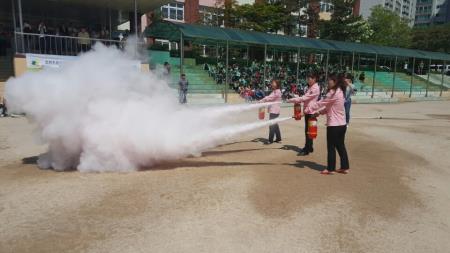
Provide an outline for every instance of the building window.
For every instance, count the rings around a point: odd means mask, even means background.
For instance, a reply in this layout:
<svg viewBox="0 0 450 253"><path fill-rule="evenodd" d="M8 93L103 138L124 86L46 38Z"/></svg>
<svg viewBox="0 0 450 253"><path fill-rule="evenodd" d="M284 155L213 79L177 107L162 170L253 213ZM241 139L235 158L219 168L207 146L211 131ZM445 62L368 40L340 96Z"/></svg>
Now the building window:
<svg viewBox="0 0 450 253"><path fill-rule="evenodd" d="M183 21L184 19L184 4L182 3L171 3L161 7L162 17L166 19L177 21Z"/></svg>
<svg viewBox="0 0 450 253"><path fill-rule="evenodd" d="M333 4L329 2L332 2L328 0L329 1L321 1L320 4L320 12L332 12L333 10Z"/></svg>

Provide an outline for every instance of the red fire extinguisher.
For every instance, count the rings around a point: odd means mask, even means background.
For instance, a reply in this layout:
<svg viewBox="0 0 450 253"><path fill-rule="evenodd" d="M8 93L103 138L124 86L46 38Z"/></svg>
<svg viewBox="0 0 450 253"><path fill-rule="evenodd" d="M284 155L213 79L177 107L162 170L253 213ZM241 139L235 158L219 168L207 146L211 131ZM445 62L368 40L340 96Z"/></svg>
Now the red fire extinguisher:
<svg viewBox="0 0 450 253"><path fill-rule="evenodd" d="M317 136L318 129L317 126L317 118L315 117L310 117L308 121L308 128L307 133L309 138L311 139L315 139Z"/></svg>
<svg viewBox="0 0 450 253"><path fill-rule="evenodd" d="M294 114L293 118L296 120L301 120L302 113L301 112L301 104L299 103L295 103L294 106Z"/></svg>
<svg viewBox="0 0 450 253"><path fill-rule="evenodd" d="M259 120L264 120L265 116L265 109L266 108L263 107L259 108L258 115Z"/></svg>

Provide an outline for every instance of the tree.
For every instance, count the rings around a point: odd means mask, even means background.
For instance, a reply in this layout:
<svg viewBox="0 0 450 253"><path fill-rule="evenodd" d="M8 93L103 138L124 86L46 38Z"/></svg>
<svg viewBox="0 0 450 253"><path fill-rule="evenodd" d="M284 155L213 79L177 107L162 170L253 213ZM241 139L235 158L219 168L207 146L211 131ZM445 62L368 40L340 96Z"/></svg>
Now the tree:
<svg viewBox="0 0 450 253"><path fill-rule="evenodd" d="M306 26L307 24L307 37L310 38L317 38L319 26L319 22L320 2L317 0L309 0L309 1L306 13L307 15Z"/></svg>
<svg viewBox="0 0 450 253"><path fill-rule="evenodd" d="M237 1L235 0L223 0L224 2L224 26L227 27L233 27L235 21L234 10L235 9L237 5Z"/></svg>
<svg viewBox="0 0 450 253"><path fill-rule="evenodd" d="M281 12L280 14L282 17L282 25L281 29L285 35L294 35L298 32L296 30L297 20L293 13L298 12L300 11L299 4L300 2L304 2L304 0L271 0L273 1L269 1L269 3L274 4L278 4L281 8L280 7Z"/></svg>
<svg viewBox="0 0 450 253"><path fill-rule="evenodd" d="M372 34L369 24L360 16L353 16L353 7L355 3L355 0L332 0L333 8L333 12L330 20L321 22L320 37L324 39L327 39L343 41L356 41L367 40Z"/></svg>
<svg viewBox="0 0 450 253"><path fill-rule="evenodd" d="M392 11L388 10L381 6L376 6L371 9L371 14L368 19L370 26L374 33L365 41L370 43L384 46L403 47L410 47L411 43L411 39L412 29L408 26L408 22L402 18Z"/></svg>
<svg viewBox="0 0 450 253"><path fill-rule="evenodd" d="M248 4L241 5L235 7L234 14L236 18L235 27L246 30L252 30L262 32L276 32L281 29L284 22L284 17L280 14L284 11L282 5L278 4L256 3L252 5Z"/></svg>
<svg viewBox="0 0 450 253"><path fill-rule="evenodd" d="M412 33L412 43L411 47L417 49L425 50L430 51L438 51L443 52L450 53L450 24L443 25L438 25L429 27L415 28Z"/></svg>

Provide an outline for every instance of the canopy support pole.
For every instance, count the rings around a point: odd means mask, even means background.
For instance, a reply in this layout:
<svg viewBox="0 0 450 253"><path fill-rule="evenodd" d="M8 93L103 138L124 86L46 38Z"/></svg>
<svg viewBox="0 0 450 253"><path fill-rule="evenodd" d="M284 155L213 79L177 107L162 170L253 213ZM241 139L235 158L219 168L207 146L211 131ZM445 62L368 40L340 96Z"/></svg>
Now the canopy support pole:
<svg viewBox="0 0 450 253"><path fill-rule="evenodd" d="M296 82L298 86L299 83L299 72L300 56L300 48L298 48L297 51L297 62L296 77Z"/></svg>
<svg viewBox="0 0 450 253"><path fill-rule="evenodd" d="M446 67L446 61L443 62L442 74L441 85L440 94L439 96L441 97L443 92L444 84L444 75Z"/></svg>
<svg viewBox="0 0 450 253"><path fill-rule="evenodd" d="M328 74L329 60L329 50L327 50L326 66L325 71L325 83L328 78Z"/></svg>
<svg viewBox="0 0 450 253"><path fill-rule="evenodd" d="M248 68L249 58L249 47L247 44L247 51L246 58L247 56L246 65Z"/></svg>
<svg viewBox="0 0 450 253"><path fill-rule="evenodd" d="M14 31L14 38L15 48L15 52L17 52L17 46L18 46L17 42L17 38L16 29L17 25L15 9L15 4L14 0L11 0L12 8L13 27Z"/></svg>
<svg viewBox="0 0 450 253"><path fill-rule="evenodd" d="M183 33L180 33L180 46L179 44L180 48L180 77L184 72L183 66L184 64L184 42Z"/></svg>
<svg viewBox="0 0 450 253"><path fill-rule="evenodd" d="M227 39L226 44L226 77L224 91L225 103L229 102L228 101L228 92L229 80L228 82L229 76L229 43Z"/></svg>
<svg viewBox="0 0 450 253"><path fill-rule="evenodd" d="M426 90L425 97L429 97L428 96L429 82L430 78L431 66L430 68L431 64L431 59L430 57L429 62L428 68L427 79Z"/></svg>
<svg viewBox="0 0 450 253"><path fill-rule="evenodd" d="M139 37L138 30L138 25L137 27L138 22L137 19L138 21L137 14L137 0L134 0L134 19L135 33L136 37Z"/></svg>
<svg viewBox="0 0 450 253"><path fill-rule="evenodd" d="M111 8L109 4L108 3L108 8L109 24L109 39L112 39L112 21Z"/></svg>
<svg viewBox="0 0 450 253"><path fill-rule="evenodd" d="M409 97L411 98L412 94L413 83L415 71L415 62L416 58L413 58L413 63L412 70L411 74L410 87Z"/></svg>
<svg viewBox="0 0 450 253"><path fill-rule="evenodd" d="M137 0L134 0L134 18L135 34L136 38L135 51L135 57L137 57L138 53L138 49L139 33L137 23L138 25L137 8Z"/></svg>
<svg viewBox="0 0 450 253"><path fill-rule="evenodd" d="M371 98L374 98L374 89L376 77L377 65L378 58L378 54L375 54L376 58L375 56L374 72L373 77L372 87L372 91Z"/></svg>
<svg viewBox="0 0 450 253"><path fill-rule="evenodd" d="M390 56L389 60L390 58L389 63L389 70L391 73L392 69L392 59Z"/></svg>
<svg viewBox="0 0 450 253"><path fill-rule="evenodd" d="M354 74L354 66L355 56L355 52L353 52L352 55L352 59L351 72L353 76Z"/></svg>
<svg viewBox="0 0 450 253"><path fill-rule="evenodd" d="M216 65L218 65L219 61L219 43L217 43L216 46Z"/></svg>
<svg viewBox="0 0 450 253"><path fill-rule="evenodd" d="M267 44L264 44L264 64L263 79L263 88L265 87L266 73L266 69L267 61L266 63L267 55Z"/></svg>
<svg viewBox="0 0 450 253"><path fill-rule="evenodd" d="M19 20L20 29L21 35L21 52L24 53L25 53L24 41L23 28L23 24L22 7L22 2L21 0L17 0L18 4Z"/></svg>
<svg viewBox="0 0 450 253"><path fill-rule="evenodd" d="M215 74L214 78L216 82L216 86L218 84L217 73L218 75L217 70L218 72L219 55L219 43L217 43L216 46L216 67Z"/></svg>
<svg viewBox="0 0 450 253"><path fill-rule="evenodd" d="M397 65L398 58L396 55L395 60L394 66L393 81L391 94L391 98L393 98L394 94L395 86L396 77Z"/></svg>
<svg viewBox="0 0 450 253"><path fill-rule="evenodd" d="M358 72L360 72L360 66L361 54L358 54Z"/></svg>

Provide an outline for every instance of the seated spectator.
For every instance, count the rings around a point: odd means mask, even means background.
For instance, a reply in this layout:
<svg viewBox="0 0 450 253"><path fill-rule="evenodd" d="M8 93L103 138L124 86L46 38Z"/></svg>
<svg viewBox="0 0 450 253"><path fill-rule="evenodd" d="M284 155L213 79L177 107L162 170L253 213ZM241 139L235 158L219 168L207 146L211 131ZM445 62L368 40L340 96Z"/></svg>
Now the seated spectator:
<svg viewBox="0 0 450 253"><path fill-rule="evenodd" d="M86 29L85 28L81 28L81 31L79 32L77 37L79 38L78 41L79 46L80 44L81 51L85 52L89 50L90 50L90 36Z"/></svg>
<svg viewBox="0 0 450 253"><path fill-rule="evenodd" d="M163 68L164 67L163 71L163 75L167 77L170 76L171 71L171 67L169 63L168 62L164 62Z"/></svg>
<svg viewBox="0 0 450 253"><path fill-rule="evenodd" d="M46 54L48 48L46 44L47 42L45 36L46 33L47 35L47 28L44 22L42 21L41 21L38 26L39 40L39 53L44 53Z"/></svg>
<svg viewBox="0 0 450 253"><path fill-rule="evenodd" d="M38 33L41 35L38 37L42 38L46 36L44 35L47 34L47 28L44 22L42 20L39 24L38 29Z"/></svg>
<svg viewBox="0 0 450 253"><path fill-rule="evenodd" d="M254 96L256 100L260 100L265 97L265 95L264 91L263 91L259 88L258 87L255 91L255 95Z"/></svg>
<svg viewBox="0 0 450 253"><path fill-rule="evenodd" d="M110 39L110 37L109 30L108 30L104 27L102 27L102 29L100 33L100 38L103 39Z"/></svg>
<svg viewBox="0 0 450 253"><path fill-rule="evenodd" d="M235 91L236 92L240 91L239 90L240 83L237 81L236 80L233 84L233 88Z"/></svg>
<svg viewBox="0 0 450 253"><path fill-rule="evenodd" d="M32 33L32 28L30 24L26 22L24 22L23 27L23 32L26 33Z"/></svg>
<svg viewBox="0 0 450 253"><path fill-rule="evenodd" d="M365 72L361 72L359 76L359 78L360 82L364 83L365 79Z"/></svg>

